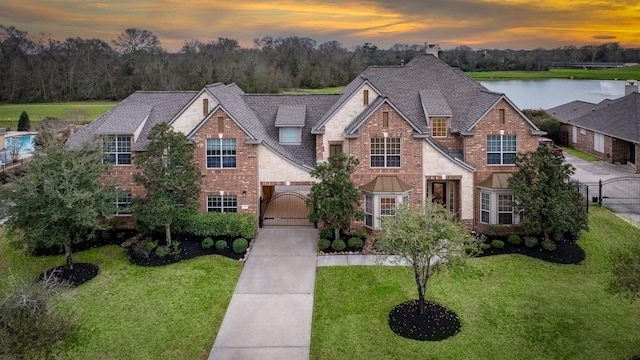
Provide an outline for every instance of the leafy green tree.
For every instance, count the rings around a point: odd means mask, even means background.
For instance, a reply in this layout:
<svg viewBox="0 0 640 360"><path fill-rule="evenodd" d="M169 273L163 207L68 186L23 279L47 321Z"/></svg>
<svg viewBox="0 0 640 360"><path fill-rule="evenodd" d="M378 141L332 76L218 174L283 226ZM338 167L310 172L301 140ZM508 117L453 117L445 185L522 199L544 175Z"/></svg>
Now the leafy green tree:
<svg viewBox="0 0 640 360"><path fill-rule="evenodd" d="M166 245L171 247L171 226L175 220L187 217L197 211L197 200L201 192L202 175L196 166L194 160L194 148L184 134L173 131L167 123L160 123L152 128L148 136L149 143L145 151L135 155L134 162L141 171L133 176L136 183L145 187L146 193L144 197L136 200L134 204L134 211L139 228L143 231L153 231L164 228L165 233Z"/></svg>
<svg viewBox="0 0 640 360"><path fill-rule="evenodd" d="M541 130L547 132L547 136L553 140L557 144L562 142L561 135L561 123L556 118L552 116L542 109L526 109L522 112Z"/></svg>
<svg viewBox="0 0 640 360"><path fill-rule="evenodd" d="M29 117L26 111L23 111L20 116L17 126L17 131L27 131L31 130L31 126Z"/></svg>
<svg viewBox="0 0 640 360"><path fill-rule="evenodd" d="M354 158L347 158L345 154L341 153L329 157L328 162L316 167L310 174L322 181L314 184L311 188L309 197L305 203L313 208L309 215L309 221L314 222L322 221L328 228L334 229L334 238L338 240L340 230L345 230L349 228L352 219L361 220L364 218L364 213L359 210L360 204L360 193L350 181L350 176L355 170L355 166L360 162Z"/></svg>
<svg viewBox="0 0 640 360"><path fill-rule="evenodd" d="M72 254L72 244L86 241L94 231L108 228L109 223L105 220L114 214L116 209L114 202L116 195L115 185L104 182L102 177L107 165L102 164L102 153L87 146L77 150L70 150L58 141L51 141L43 146L43 153L34 153L33 159L24 165L25 169L23 176L13 180L11 186L0 189L0 199L6 199L8 204L0 208L0 218L8 217L7 224L11 233L18 236L14 238L25 242L30 248L58 246L64 247L67 267L73 269Z"/></svg>
<svg viewBox="0 0 640 360"><path fill-rule="evenodd" d="M582 230L588 229L588 217L583 202L583 198L579 191L579 184L571 179L574 169L571 165L564 162L564 157L556 153L550 146L540 146L535 152L521 153L515 157L515 163L518 169L508 180L509 187L514 191L514 204L524 215L522 223L535 233L543 234L545 242L561 240L565 234L569 234L573 237L577 237Z"/></svg>
<svg viewBox="0 0 640 360"><path fill-rule="evenodd" d="M377 252L394 255L397 262L405 263L412 267L417 288L420 313L425 314L425 297L428 281L431 277L440 271L452 269L463 264L468 257L478 253L480 242L474 237L467 235L463 226L454 219L454 214L446 209L442 205L434 203L429 199L422 208L402 203L396 210L395 216L386 217L382 219L382 232L374 245Z"/></svg>

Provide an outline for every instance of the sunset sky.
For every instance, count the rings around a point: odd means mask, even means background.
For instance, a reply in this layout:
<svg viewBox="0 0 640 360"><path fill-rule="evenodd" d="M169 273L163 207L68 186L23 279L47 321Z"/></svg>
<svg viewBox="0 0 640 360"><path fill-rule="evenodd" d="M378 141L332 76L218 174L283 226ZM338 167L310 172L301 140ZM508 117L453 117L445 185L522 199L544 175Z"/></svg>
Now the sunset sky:
<svg viewBox="0 0 640 360"><path fill-rule="evenodd" d="M408 44L438 43L445 50L464 44L473 48L512 49L554 48L559 46L595 44L618 42L625 47L640 47L640 0L393 0L165 0L104 0L100 2L81 0L0 0L0 24L15 27L34 36L44 33L59 41L69 37L98 38L109 42L125 29L135 27L152 31L160 40L163 47L172 52L179 51L185 40L197 39L205 42L222 37L238 40L243 47L253 47L253 39L268 36L275 38L293 36L308 37L320 43L336 39L349 49L368 42L386 50L395 43Z"/></svg>

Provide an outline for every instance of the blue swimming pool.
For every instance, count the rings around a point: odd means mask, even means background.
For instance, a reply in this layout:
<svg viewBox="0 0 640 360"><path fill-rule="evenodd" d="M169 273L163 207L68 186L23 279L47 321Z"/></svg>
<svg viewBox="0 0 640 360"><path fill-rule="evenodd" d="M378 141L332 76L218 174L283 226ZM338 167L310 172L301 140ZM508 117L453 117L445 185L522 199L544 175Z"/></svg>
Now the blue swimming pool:
<svg viewBox="0 0 640 360"><path fill-rule="evenodd" d="M4 143L4 147L10 151L17 148L19 149L19 154L26 154L33 153L35 144L35 138L36 134L26 134L22 135L9 135L5 137Z"/></svg>

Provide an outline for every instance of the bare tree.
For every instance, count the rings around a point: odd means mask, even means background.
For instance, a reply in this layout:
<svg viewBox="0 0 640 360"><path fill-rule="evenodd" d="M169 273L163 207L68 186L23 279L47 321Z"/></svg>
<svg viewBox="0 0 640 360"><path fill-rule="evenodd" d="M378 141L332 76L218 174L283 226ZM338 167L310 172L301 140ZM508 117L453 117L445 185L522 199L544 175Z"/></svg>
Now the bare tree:
<svg viewBox="0 0 640 360"><path fill-rule="evenodd" d="M130 28L118 35L116 39L111 41L116 49L125 54L133 54L141 52L147 52L151 53L160 49L160 42L155 34L150 31L136 28Z"/></svg>

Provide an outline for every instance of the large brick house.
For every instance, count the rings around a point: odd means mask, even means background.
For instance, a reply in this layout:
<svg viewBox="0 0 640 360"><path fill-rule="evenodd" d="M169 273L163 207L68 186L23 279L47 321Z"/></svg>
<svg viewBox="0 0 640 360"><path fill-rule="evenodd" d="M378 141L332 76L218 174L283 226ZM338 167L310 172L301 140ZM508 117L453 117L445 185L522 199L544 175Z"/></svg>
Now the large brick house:
<svg viewBox="0 0 640 360"><path fill-rule="evenodd" d="M374 229L380 227L379 217L393 215L395 206L403 202L418 204L431 200L441 203L457 214L458 219L471 229L490 224L512 224L519 221L512 208L512 195L506 184L506 178L517 169L511 160L516 153L536 150L541 133L504 94L491 92L459 70L450 67L437 58L437 53L426 53L401 66L372 66L361 73L338 94L324 95L246 94L235 85L215 84L206 86L198 92L136 92L69 139L69 146L77 146L86 141L95 141L102 146L106 161L114 163L109 173L130 196L118 200L122 205L145 191L135 185L131 176L135 171L131 155L144 150L149 129L159 122L168 122L175 130L186 134L195 146L195 158L205 178L199 201L201 211L234 211L261 215L261 199L271 199L280 186L308 187L316 181L309 172L335 152L342 152L361 161L351 179L362 195L361 204L366 216L362 225Z"/></svg>
<svg viewBox="0 0 640 360"><path fill-rule="evenodd" d="M558 119L561 123L561 131L565 143L574 148L596 156L602 160L614 163L628 164L634 168L636 173L640 173L640 162L638 158L640 154L640 127L640 95L638 91L638 83L634 80L628 80L625 86L625 97L613 100L604 100L597 104L581 101L574 101L546 110L550 115Z"/></svg>

